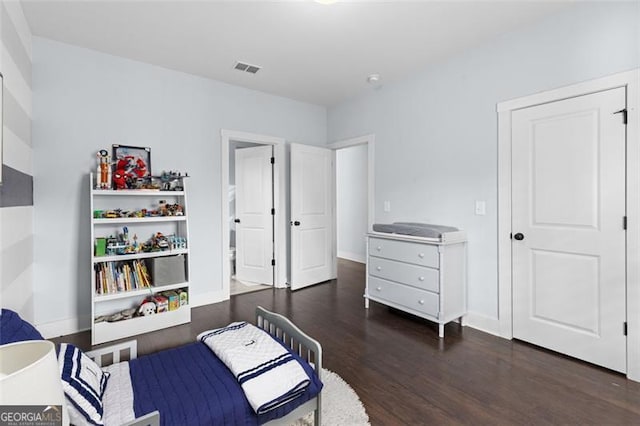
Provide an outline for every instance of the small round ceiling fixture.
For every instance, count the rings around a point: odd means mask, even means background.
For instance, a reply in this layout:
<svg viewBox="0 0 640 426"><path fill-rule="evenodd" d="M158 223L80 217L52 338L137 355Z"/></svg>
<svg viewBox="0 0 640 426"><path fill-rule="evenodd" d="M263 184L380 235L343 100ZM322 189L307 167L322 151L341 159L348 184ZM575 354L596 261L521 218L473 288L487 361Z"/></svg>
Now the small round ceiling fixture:
<svg viewBox="0 0 640 426"><path fill-rule="evenodd" d="M367 78L367 82L371 84L375 84L379 82L381 77L380 78L380 74L374 73L375 74L370 74Z"/></svg>

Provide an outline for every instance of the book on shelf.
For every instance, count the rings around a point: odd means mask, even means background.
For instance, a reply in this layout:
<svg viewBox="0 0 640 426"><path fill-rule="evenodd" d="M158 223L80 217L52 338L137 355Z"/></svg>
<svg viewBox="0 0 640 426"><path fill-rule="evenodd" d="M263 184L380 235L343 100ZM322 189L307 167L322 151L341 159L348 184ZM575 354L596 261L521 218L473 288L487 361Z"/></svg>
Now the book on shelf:
<svg viewBox="0 0 640 426"><path fill-rule="evenodd" d="M95 272L96 294L103 295L112 294L143 289L152 287L150 276L145 262L142 258L138 260L102 262L95 265Z"/></svg>

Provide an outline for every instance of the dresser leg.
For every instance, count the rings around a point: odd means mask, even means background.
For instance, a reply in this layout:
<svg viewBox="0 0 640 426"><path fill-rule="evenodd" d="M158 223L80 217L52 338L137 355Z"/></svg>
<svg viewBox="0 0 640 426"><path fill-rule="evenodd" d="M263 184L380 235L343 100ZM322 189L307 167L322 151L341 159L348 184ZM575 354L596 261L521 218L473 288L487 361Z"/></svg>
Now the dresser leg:
<svg viewBox="0 0 640 426"><path fill-rule="evenodd" d="M369 309L369 300L366 296L365 299L365 309Z"/></svg>
<svg viewBox="0 0 640 426"><path fill-rule="evenodd" d="M444 324L439 324L439 336L440 338L444 338Z"/></svg>

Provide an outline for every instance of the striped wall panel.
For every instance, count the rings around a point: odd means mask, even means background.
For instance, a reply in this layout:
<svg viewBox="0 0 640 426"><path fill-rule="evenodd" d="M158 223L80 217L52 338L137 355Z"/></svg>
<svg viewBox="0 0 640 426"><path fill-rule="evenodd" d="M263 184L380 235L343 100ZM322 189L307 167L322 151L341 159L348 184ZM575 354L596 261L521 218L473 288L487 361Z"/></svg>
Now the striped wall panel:
<svg viewBox="0 0 640 426"><path fill-rule="evenodd" d="M31 55L31 35L19 2L2 0L0 7L0 61L3 78L2 130L3 134L2 183L0 187L0 251L1 255L0 284L0 305L17 311L27 320L34 322L35 316L34 286L33 183L33 177L31 129L32 100L31 77L32 60Z"/></svg>

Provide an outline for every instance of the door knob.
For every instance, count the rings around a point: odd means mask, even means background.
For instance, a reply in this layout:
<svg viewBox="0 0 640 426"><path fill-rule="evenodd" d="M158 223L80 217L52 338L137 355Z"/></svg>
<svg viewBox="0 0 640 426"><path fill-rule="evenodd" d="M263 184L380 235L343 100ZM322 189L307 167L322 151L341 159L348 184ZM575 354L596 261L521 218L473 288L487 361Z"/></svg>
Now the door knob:
<svg viewBox="0 0 640 426"><path fill-rule="evenodd" d="M236 223L240 223L240 219L235 219L234 222Z"/></svg>
<svg viewBox="0 0 640 426"><path fill-rule="evenodd" d="M298 221L293 221L292 220L291 225L296 226L300 226L300 222Z"/></svg>
<svg viewBox="0 0 640 426"><path fill-rule="evenodd" d="M524 239L524 235L521 233L517 233L514 235L514 239L520 241Z"/></svg>

